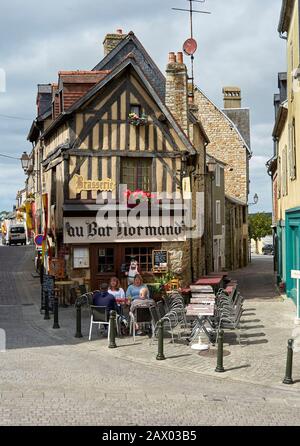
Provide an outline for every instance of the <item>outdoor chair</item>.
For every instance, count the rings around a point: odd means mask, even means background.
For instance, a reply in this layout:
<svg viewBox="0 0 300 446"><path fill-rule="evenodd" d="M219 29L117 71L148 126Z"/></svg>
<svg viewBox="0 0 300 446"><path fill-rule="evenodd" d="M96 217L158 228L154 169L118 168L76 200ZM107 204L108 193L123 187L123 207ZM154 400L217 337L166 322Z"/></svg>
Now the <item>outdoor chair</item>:
<svg viewBox="0 0 300 446"><path fill-rule="evenodd" d="M86 285L79 285L80 294L82 295L87 293L87 290Z"/></svg>
<svg viewBox="0 0 300 446"><path fill-rule="evenodd" d="M135 307L134 312L130 312L130 332L133 336L133 342L135 343L136 330L135 325L136 324L141 324L150 323L152 326L152 318L149 307Z"/></svg>
<svg viewBox="0 0 300 446"><path fill-rule="evenodd" d="M174 342L174 337L173 328L174 328L179 325L177 324L179 323L178 318L176 312L169 311L171 312L166 313L163 303L159 303L155 306L152 306L149 308L152 319L152 333L151 344L156 335L158 326L158 322L162 320L168 324L168 328L170 331L172 339L173 344ZM180 338L180 334L178 334L178 338Z"/></svg>
<svg viewBox="0 0 300 446"><path fill-rule="evenodd" d="M90 307L91 313L91 318L89 336L89 342L91 339L92 333L92 329L94 324L97 324L100 330L101 325L108 326L108 337L109 339L110 327L109 321L110 315L108 309L105 307L92 306Z"/></svg>

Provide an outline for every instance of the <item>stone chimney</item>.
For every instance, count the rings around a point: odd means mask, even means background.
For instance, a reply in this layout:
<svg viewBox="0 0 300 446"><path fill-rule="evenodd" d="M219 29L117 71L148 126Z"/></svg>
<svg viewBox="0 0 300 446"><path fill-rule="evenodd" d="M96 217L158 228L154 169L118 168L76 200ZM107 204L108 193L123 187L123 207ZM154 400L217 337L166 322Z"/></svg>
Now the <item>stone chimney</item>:
<svg viewBox="0 0 300 446"><path fill-rule="evenodd" d="M242 101L241 94L241 89L238 87L225 87L223 88L224 100L224 109L237 109L241 108L241 99Z"/></svg>
<svg viewBox="0 0 300 446"><path fill-rule="evenodd" d="M113 50L126 36L126 34L123 34L123 30L122 29L118 29L115 34L107 34L105 38L103 43L104 47L104 56L105 56Z"/></svg>
<svg viewBox="0 0 300 446"><path fill-rule="evenodd" d="M188 120L188 78L186 66L183 61L183 53L178 51L177 55L172 51L169 55L169 59L166 71L166 92L165 103L172 113L178 123L188 136L189 131Z"/></svg>

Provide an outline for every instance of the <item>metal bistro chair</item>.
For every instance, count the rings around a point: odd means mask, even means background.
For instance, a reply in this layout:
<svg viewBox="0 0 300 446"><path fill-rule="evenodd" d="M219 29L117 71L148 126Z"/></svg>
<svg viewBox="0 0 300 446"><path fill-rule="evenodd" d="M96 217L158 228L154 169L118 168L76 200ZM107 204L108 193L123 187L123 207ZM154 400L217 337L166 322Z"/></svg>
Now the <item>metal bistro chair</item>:
<svg viewBox="0 0 300 446"><path fill-rule="evenodd" d="M89 341L91 341L92 332L93 324L97 324L100 330L101 325L108 326L108 337L109 339L110 329L109 318L110 316L107 307L90 306L91 314L91 318L89 336Z"/></svg>
<svg viewBox="0 0 300 446"><path fill-rule="evenodd" d="M136 331L135 326L136 323L139 324L147 323L152 324L152 319L149 307L135 307L134 312L130 312L130 333L133 334L133 341L135 344L135 335Z"/></svg>

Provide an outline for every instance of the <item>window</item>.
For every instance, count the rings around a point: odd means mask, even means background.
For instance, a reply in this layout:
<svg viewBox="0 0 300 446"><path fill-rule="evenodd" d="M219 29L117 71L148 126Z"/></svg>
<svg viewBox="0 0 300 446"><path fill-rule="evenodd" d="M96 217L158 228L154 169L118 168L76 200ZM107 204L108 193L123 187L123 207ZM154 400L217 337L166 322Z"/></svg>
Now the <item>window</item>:
<svg viewBox="0 0 300 446"><path fill-rule="evenodd" d="M221 173L221 169L219 165L217 163L216 170L216 187L220 187L221 183L221 177L220 179Z"/></svg>
<svg viewBox="0 0 300 446"><path fill-rule="evenodd" d="M100 273L104 273L113 272L115 268L115 262L114 249L112 248L100 248L98 251L98 272Z"/></svg>
<svg viewBox="0 0 300 446"><path fill-rule="evenodd" d="M143 272L143 273L152 271L152 253L155 248L153 247L136 247L132 248L125 248L125 260L127 265L129 265L132 257L135 257L138 263L139 267L139 272Z"/></svg>
<svg viewBox="0 0 300 446"><path fill-rule="evenodd" d="M282 183L281 186L282 186L281 190L282 192L282 196L286 196L288 193L287 171L287 146L284 147L282 154L282 172L281 179Z"/></svg>
<svg viewBox="0 0 300 446"><path fill-rule="evenodd" d="M295 180L296 178L296 136L295 119L293 119L292 123L289 127L289 176L291 180Z"/></svg>
<svg viewBox="0 0 300 446"><path fill-rule="evenodd" d="M278 168L277 172L278 170L277 181L277 188L278 186L277 193L277 197L280 198L281 198L281 157L278 157Z"/></svg>
<svg viewBox="0 0 300 446"><path fill-rule="evenodd" d="M132 105L134 104L130 105L130 113L134 113L138 116L140 117L141 115L141 106L139 105Z"/></svg>
<svg viewBox="0 0 300 446"><path fill-rule="evenodd" d="M221 204L220 200L217 200L216 203L216 224L221 224Z"/></svg>
<svg viewBox="0 0 300 446"><path fill-rule="evenodd" d="M243 224L247 224L247 207L243 207L243 211L242 209L243 215Z"/></svg>
<svg viewBox="0 0 300 446"><path fill-rule="evenodd" d="M142 190L145 192L151 192L151 177L152 159L145 159L137 158L133 159L129 158L124 158L122 162L121 178L122 184L126 184L128 189L132 191L138 190Z"/></svg>
<svg viewBox="0 0 300 446"><path fill-rule="evenodd" d="M11 227L10 231L12 235L13 234L24 234L25 232L25 227Z"/></svg>

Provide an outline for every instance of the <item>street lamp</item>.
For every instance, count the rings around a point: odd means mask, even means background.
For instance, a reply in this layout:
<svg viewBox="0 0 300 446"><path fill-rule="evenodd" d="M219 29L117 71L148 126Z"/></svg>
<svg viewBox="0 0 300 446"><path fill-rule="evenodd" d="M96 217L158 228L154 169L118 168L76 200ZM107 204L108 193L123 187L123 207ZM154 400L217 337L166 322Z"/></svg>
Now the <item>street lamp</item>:
<svg viewBox="0 0 300 446"><path fill-rule="evenodd" d="M259 200L258 194L256 193L253 198L254 202L253 200L253 203L249 203L248 206L257 205L257 204Z"/></svg>
<svg viewBox="0 0 300 446"><path fill-rule="evenodd" d="M27 152L24 152L21 158L21 161L22 167L25 173L28 170L29 166L30 157L28 156Z"/></svg>
<svg viewBox="0 0 300 446"><path fill-rule="evenodd" d="M208 171L211 173L215 173L216 171L217 166L217 162L213 159L211 157L207 163Z"/></svg>

